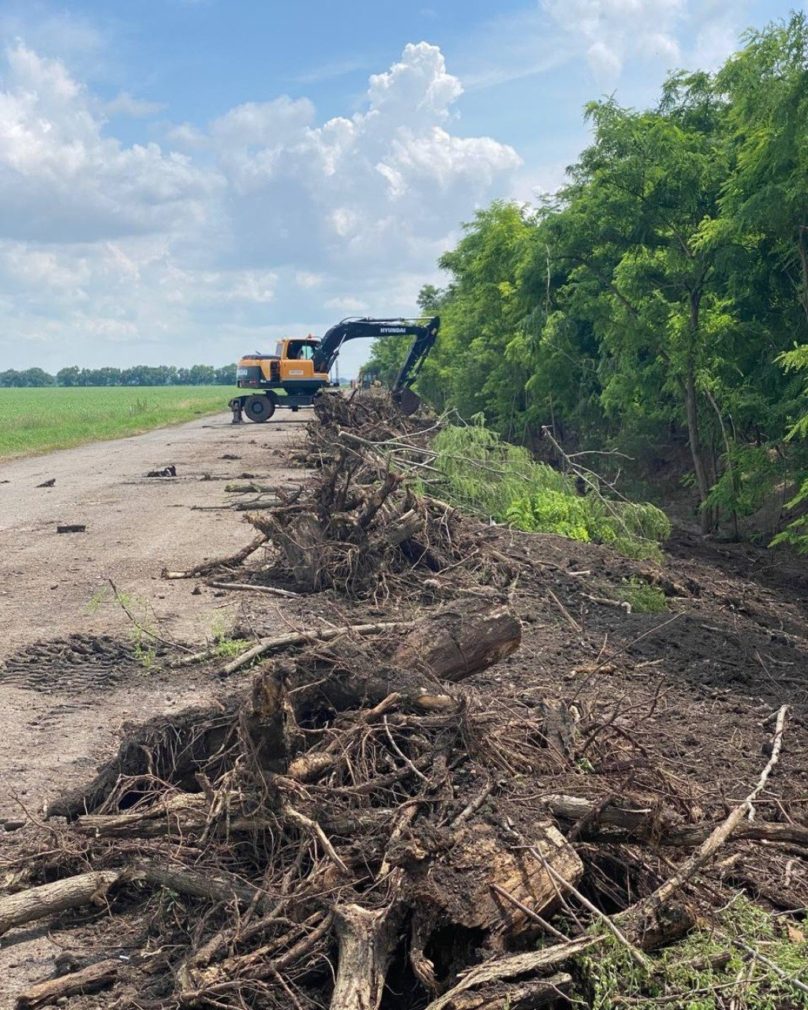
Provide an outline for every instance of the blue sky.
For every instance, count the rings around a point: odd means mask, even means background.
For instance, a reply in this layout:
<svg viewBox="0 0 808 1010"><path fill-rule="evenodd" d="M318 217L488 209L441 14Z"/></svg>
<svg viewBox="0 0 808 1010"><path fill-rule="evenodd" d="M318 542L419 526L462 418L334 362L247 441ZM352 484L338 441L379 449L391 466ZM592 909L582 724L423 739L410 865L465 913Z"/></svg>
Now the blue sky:
<svg viewBox="0 0 808 1010"><path fill-rule="evenodd" d="M652 102L669 68L717 66L733 50L743 29L785 16L794 4L706 0L458 0L261 3L244 0L139 0L135 3L0 0L0 367L207 362L220 364L290 333L318 332L346 314L408 314L423 283L442 281L435 261L458 237L460 223L496 197L533 201L562 183L565 169L587 141L580 111L586 101L609 93L634 106ZM354 346L343 356L343 373L352 373L368 350Z"/></svg>

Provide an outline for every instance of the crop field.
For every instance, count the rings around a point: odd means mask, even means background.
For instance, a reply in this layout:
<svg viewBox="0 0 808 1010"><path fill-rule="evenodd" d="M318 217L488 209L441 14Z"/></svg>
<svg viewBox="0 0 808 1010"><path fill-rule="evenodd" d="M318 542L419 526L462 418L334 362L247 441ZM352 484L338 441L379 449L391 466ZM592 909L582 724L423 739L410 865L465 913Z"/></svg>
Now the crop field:
<svg viewBox="0 0 808 1010"><path fill-rule="evenodd" d="M70 447L85 443L136 434L150 429L191 420L197 416L225 411L232 392L228 386L34 388L0 388L0 459Z"/></svg>

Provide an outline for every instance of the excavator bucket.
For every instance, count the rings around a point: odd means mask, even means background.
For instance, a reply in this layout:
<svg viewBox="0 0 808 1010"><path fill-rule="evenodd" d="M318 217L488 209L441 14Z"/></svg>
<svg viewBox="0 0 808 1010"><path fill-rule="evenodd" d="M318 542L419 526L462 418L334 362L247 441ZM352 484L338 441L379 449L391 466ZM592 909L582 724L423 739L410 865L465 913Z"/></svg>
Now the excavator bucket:
<svg viewBox="0 0 808 1010"><path fill-rule="evenodd" d="M402 414L405 416L409 416L416 412L422 403L421 398L409 388L405 387L393 393L393 398Z"/></svg>

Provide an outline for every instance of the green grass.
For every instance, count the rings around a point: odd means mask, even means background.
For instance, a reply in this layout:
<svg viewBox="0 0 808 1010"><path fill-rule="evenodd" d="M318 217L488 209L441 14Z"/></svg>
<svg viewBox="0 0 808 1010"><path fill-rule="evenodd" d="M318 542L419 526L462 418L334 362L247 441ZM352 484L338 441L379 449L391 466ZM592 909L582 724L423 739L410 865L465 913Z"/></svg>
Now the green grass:
<svg viewBox="0 0 808 1010"><path fill-rule="evenodd" d="M229 386L177 386L169 387L0 388L0 459L41 453L91 442L117 438L194 419L199 416L224 411L233 392Z"/></svg>

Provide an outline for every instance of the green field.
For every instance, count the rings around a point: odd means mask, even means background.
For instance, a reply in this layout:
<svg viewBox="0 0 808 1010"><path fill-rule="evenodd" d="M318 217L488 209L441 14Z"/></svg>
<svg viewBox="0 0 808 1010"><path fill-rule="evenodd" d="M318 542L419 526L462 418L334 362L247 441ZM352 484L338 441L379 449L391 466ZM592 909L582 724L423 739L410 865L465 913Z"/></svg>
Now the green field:
<svg viewBox="0 0 808 1010"><path fill-rule="evenodd" d="M121 437L227 410L228 401L234 393L229 386L38 388L0 388L0 459L70 447L89 442Z"/></svg>

